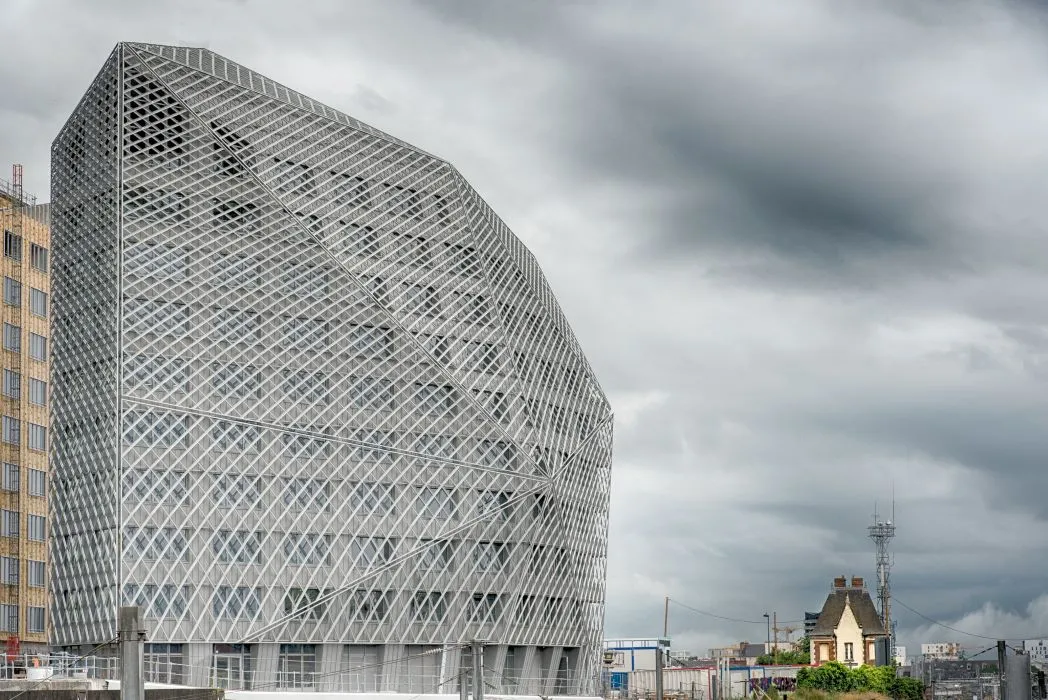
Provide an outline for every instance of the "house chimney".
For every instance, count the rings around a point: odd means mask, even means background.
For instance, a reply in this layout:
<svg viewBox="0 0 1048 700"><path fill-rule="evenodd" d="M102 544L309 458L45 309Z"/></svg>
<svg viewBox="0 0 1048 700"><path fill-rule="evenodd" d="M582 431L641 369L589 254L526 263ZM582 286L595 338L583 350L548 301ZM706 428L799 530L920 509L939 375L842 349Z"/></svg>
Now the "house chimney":
<svg viewBox="0 0 1048 700"><path fill-rule="evenodd" d="M834 588L838 589L842 589L846 587L846 579L843 575L834 579Z"/></svg>
<svg viewBox="0 0 1048 700"><path fill-rule="evenodd" d="M852 589L862 589L864 586L864 581L862 577L856 577L852 576Z"/></svg>

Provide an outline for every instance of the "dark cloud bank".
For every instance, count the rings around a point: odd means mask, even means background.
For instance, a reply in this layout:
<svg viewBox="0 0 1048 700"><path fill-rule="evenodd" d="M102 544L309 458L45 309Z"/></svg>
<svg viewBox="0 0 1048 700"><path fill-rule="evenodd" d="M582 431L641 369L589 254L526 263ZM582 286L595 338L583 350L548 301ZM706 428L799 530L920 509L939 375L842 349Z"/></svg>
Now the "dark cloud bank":
<svg viewBox="0 0 1048 700"><path fill-rule="evenodd" d="M1048 237L1048 28L1037 6L1013 2L868 3L846 0L708 3L550 2L316 2L290 15L277 0L214 2L20 2L21 26L50 26L48 43L25 33L13 38L0 74L7 87L0 108L0 153L27 164L30 187L46 194L48 144L116 40L206 44L455 162L540 257L615 405L618 416L607 634L644 635L660 631L663 595L730 617L755 620L771 609L788 621L818 607L834 574L873 575L873 553L865 532L876 500L884 509L894 483L899 530L893 583L897 597L911 608L979 635L1048 635L1045 565L1048 341ZM762 639L765 627L708 618L675 607L670 624L678 645L695 651L741 638ZM935 627L897 608L902 643L952 639L976 646L982 641Z"/></svg>

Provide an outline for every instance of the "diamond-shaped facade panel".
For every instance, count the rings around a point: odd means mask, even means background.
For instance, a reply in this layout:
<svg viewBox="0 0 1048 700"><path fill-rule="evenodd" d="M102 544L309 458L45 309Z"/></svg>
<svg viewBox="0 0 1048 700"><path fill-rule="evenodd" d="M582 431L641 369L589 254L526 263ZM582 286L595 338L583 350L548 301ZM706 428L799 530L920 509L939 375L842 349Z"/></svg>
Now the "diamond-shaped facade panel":
<svg viewBox="0 0 1048 700"><path fill-rule="evenodd" d="M117 605L141 604L150 629L151 653L182 669L180 679L244 685L359 690L454 691L461 642L492 640L491 682L507 692L574 694L592 691L602 624L612 435L610 408L533 257L450 165L206 50L121 43L56 140L53 151L53 242L55 262L54 457L55 643L87 646L114 637ZM349 671L371 657L389 669L369 680Z"/></svg>

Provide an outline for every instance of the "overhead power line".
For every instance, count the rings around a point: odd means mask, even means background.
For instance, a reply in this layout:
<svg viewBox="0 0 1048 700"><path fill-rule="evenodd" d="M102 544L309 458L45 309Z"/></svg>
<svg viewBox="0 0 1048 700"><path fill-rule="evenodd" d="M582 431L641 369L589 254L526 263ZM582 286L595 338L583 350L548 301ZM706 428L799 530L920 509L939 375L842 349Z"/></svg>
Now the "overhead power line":
<svg viewBox="0 0 1048 700"><path fill-rule="evenodd" d="M676 605L698 614L727 621L748 624L756 624L763 625L767 622L764 620L749 620L725 616L698 609L680 602L674 599L670 598L670 602Z"/></svg>
<svg viewBox="0 0 1048 700"><path fill-rule="evenodd" d="M971 632L957 628L934 619L916 610L902 602L897 598L893 598L893 601L905 609L930 623L957 633L977 638L996 641L1003 638L999 636L989 636ZM1047 635L1036 635L1029 637L1014 637L1009 639L1025 639L1029 638L1038 639L1044 638Z"/></svg>

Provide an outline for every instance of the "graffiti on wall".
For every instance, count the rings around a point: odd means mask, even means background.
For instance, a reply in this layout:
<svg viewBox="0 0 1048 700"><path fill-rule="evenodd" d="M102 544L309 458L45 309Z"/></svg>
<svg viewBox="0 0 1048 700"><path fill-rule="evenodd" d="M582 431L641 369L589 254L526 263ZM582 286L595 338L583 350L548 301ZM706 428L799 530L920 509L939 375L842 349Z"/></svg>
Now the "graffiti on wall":
<svg viewBox="0 0 1048 700"><path fill-rule="evenodd" d="M761 691L767 691L770 687L774 687L778 691L786 691L788 692L796 690L796 677L758 677L749 679L750 692Z"/></svg>

